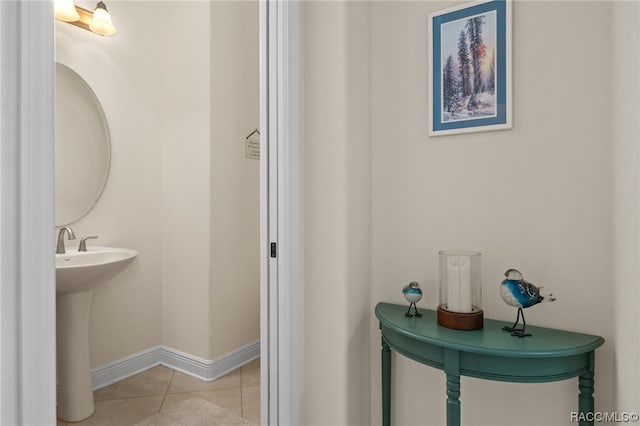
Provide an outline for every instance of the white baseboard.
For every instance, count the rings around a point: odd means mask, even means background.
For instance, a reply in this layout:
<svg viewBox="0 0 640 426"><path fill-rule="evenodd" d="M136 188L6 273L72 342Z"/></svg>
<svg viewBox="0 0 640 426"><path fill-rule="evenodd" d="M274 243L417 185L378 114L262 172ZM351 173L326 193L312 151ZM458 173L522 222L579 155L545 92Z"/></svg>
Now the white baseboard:
<svg viewBox="0 0 640 426"><path fill-rule="evenodd" d="M157 346L95 368L92 371L93 391L99 389L127 378L157 365L163 365L205 381L214 380L246 364L260 356L260 342L256 341L239 348L213 360L208 360L165 346Z"/></svg>

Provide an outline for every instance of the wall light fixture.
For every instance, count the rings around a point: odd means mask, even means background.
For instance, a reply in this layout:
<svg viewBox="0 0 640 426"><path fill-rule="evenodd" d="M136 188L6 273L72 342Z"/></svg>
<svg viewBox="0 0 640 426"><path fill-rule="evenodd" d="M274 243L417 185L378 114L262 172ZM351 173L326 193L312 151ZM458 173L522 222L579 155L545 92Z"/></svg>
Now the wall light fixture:
<svg viewBox="0 0 640 426"><path fill-rule="evenodd" d="M66 22L97 34L104 36L110 36L115 34L116 30L112 22L111 17L104 2L100 1L97 4L93 12L75 5L73 0L55 0L55 15L56 19Z"/></svg>

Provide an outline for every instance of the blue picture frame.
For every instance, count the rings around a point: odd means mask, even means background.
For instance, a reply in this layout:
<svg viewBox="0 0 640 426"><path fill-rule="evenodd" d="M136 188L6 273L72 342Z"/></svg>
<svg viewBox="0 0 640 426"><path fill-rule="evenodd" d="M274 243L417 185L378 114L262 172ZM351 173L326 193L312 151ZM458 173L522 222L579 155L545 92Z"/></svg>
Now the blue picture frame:
<svg viewBox="0 0 640 426"><path fill-rule="evenodd" d="M508 129L512 127L511 71L511 0L485 0L466 4L430 14L428 25L429 53L429 107L429 134L433 136L462 133Z"/></svg>

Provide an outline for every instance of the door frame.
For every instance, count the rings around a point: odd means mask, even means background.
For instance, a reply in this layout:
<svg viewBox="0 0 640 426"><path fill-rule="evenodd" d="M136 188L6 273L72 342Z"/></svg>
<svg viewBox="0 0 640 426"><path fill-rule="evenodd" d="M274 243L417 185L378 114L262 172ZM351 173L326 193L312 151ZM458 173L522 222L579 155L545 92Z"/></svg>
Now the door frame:
<svg viewBox="0 0 640 426"><path fill-rule="evenodd" d="M0 1L0 250L0 424L54 424L56 415L55 269L52 251L54 244L54 43L53 2L45 0ZM261 374L261 404L263 425L298 424L299 342L298 322L299 240L297 73L297 1L267 0L260 2L261 84L261 133L263 137L261 167ZM277 243L276 257L271 257L271 243Z"/></svg>
<svg viewBox="0 0 640 426"><path fill-rule="evenodd" d="M54 211L54 97L53 3L44 1L10 1L0 3L0 299L0 423L21 425L54 424L56 411L55 328Z"/></svg>
<svg viewBox="0 0 640 426"><path fill-rule="evenodd" d="M300 261L299 198L298 81L298 1L269 1L260 2L261 66L261 126L263 138L261 164L261 364L269 367L261 369L262 396L261 401L262 423L268 425L299 424L299 299Z"/></svg>

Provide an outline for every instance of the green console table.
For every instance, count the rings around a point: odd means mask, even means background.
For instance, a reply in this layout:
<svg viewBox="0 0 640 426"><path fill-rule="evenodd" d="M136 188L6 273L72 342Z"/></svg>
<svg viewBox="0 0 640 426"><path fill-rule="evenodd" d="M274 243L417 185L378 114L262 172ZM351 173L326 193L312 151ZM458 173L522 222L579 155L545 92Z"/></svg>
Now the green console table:
<svg viewBox="0 0 640 426"><path fill-rule="evenodd" d="M405 316L406 306L378 302L375 310L382 334L382 410L384 426L391 426L391 349L415 361L444 371L446 375L446 389L447 393L446 410L447 426L460 426L460 375L497 381L535 383L556 381L579 377L578 413L594 413L594 351L605 342L602 337L527 325L527 332L533 333L531 337L517 338L502 330L502 326L512 324L485 318L483 330L461 331L438 326L435 311L420 309L423 318L409 318ZM593 425L593 422L584 421L579 426ZM585 415L578 418L593 418Z"/></svg>

